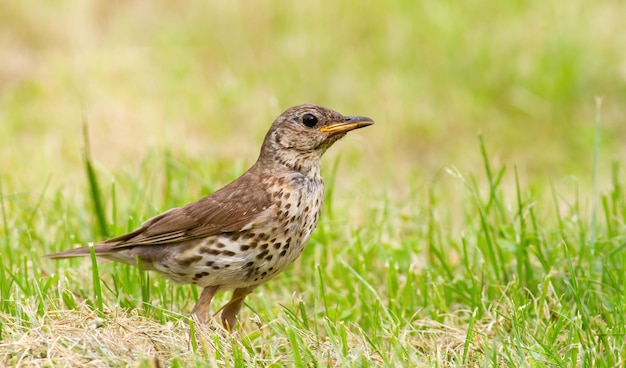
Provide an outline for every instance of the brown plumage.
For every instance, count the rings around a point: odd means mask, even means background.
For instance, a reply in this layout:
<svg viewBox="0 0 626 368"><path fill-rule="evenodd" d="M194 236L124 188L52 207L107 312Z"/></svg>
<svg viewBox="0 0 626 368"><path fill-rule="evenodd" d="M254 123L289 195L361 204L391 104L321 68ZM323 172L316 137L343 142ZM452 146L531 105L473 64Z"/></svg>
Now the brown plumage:
<svg viewBox="0 0 626 368"><path fill-rule="evenodd" d="M229 329L233 327L244 299L253 289L280 273L300 255L318 221L323 201L323 182L320 175L320 158L326 150L349 131L373 124L371 118L356 116L344 116L332 110L307 103L289 108L275 120L265 138L257 162L239 178L210 195L183 207L172 209L150 219L133 232L116 237L95 245L95 253L103 258L135 265L138 258L144 269L153 270L178 283L200 285L203 290L193 312L200 322L205 322L212 298L219 290L234 289L233 296L222 311L222 323ZM49 258L64 258L90 255L88 246L45 256Z"/></svg>

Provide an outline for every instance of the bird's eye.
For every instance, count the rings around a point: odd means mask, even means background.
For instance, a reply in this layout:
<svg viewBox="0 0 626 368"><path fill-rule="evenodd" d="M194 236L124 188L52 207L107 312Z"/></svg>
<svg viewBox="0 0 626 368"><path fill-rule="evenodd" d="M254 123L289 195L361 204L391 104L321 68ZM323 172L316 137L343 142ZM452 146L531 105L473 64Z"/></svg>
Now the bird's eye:
<svg viewBox="0 0 626 368"><path fill-rule="evenodd" d="M310 128L314 126L318 123L318 120L314 115L310 114L307 113L302 116L302 123L308 127Z"/></svg>

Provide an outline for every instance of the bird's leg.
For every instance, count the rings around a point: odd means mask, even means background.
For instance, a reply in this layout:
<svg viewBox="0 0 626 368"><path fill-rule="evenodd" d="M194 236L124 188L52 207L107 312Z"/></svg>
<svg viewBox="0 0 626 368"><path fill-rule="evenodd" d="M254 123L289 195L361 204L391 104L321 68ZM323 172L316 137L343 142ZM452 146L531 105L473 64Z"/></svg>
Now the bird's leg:
<svg viewBox="0 0 626 368"><path fill-rule="evenodd" d="M228 330L232 331L237 319L237 315L239 312L246 296L254 290L255 286L252 287L238 288L234 290L233 294L230 300L223 308L221 318L223 326Z"/></svg>
<svg viewBox="0 0 626 368"><path fill-rule="evenodd" d="M215 294L219 288L219 286L208 286L203 289L199 298L192 311L192 315L195 315L198 320L201 324L206 324L207 321L208 309Z"/></svg>

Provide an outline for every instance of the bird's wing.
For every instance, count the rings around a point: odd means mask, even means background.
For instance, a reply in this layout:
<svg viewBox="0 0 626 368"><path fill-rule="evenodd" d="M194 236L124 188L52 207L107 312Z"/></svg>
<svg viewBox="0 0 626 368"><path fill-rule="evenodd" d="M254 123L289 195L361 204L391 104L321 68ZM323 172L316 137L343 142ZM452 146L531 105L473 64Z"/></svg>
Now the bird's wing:
<svg viewBox="0 0 626 368"><path fill-rule="evenodd" d="M148 220L141 227L130 233L107 240L102 244L113 244L113 249L142 245L160 245L179 242L214 235L221 233L238 231L248 229L264 219L271 204L270 195L260 184L260 178L249 171L237 180L210 195L183 207L172 209Z"/></svg>

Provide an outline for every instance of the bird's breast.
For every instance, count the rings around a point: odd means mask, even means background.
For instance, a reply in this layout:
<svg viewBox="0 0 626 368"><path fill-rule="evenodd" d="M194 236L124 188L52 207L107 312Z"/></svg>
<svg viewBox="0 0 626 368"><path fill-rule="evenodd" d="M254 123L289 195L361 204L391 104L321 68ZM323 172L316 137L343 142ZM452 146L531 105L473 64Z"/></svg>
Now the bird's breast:
<svg viewBox="0 0 626 368"><path fill-rule="evenodd" d="M285 267L296 259L303 250L318 222L324 198L324 185L320 176L308 177L301 175L294 174L283 177L283 180L278 180L276 185L272 187L271 194L273 201L273 215L269 221L270 233L279 234L278 238L282 238L283 242L290 244L289 248L277 254L281 264L285 263Z"/></svg>

